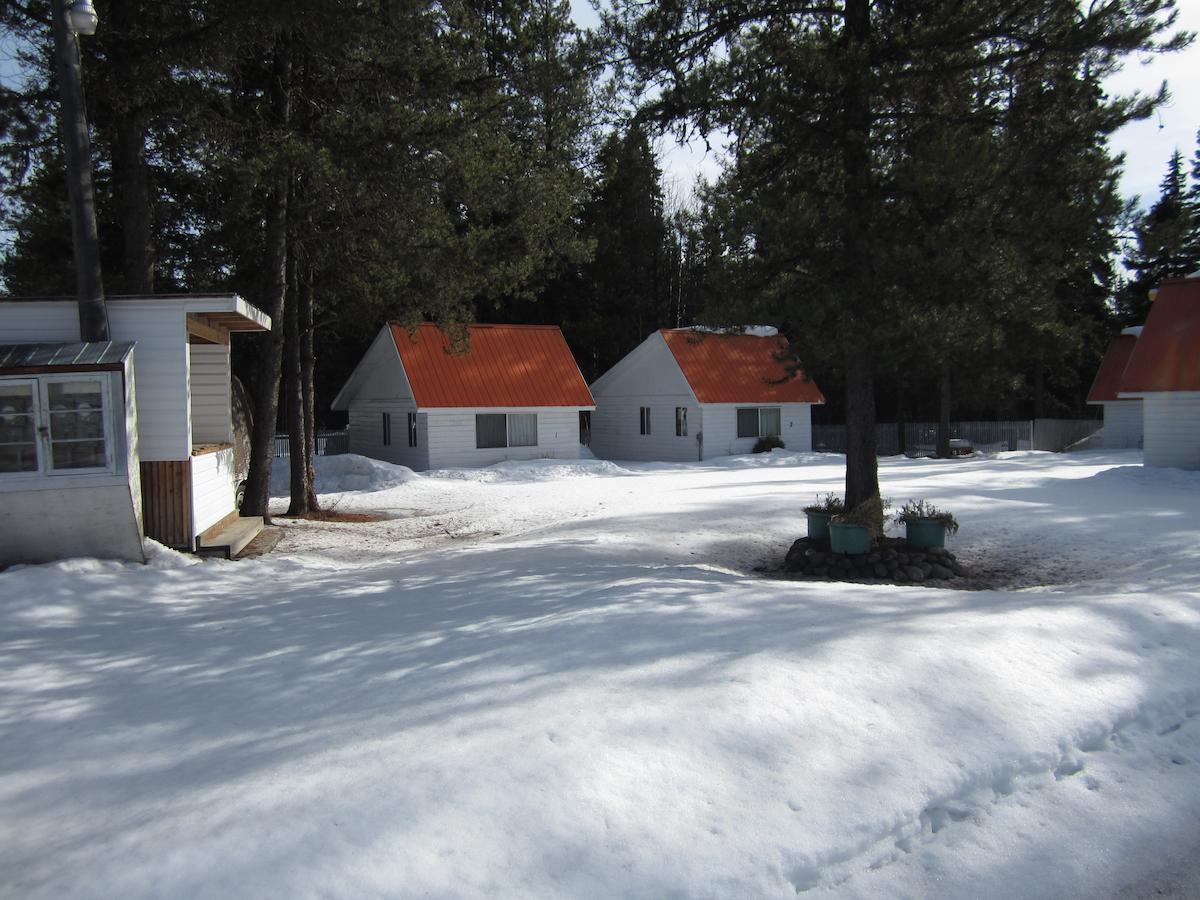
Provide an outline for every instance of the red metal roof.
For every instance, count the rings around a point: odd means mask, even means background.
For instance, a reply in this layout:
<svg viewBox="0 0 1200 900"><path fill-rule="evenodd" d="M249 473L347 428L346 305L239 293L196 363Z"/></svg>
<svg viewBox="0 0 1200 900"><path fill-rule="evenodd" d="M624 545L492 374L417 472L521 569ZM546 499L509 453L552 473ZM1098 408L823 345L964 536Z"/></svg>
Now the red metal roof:
<svg viewBox="0 0 1200 900"><path fill-rule="evenodd" d="M1137 336L1122 334L1113 339L1106 352L1087 396L1087 403L1095 403L1115 401L1119 399L1117 395L1120 388L1122 377L1137 341Z"/></svg>
<svg viewBox="0 0 1200 900"><path fill-rule="evenodd" d="M1120 393L1142 393L1168 391L1200 391L1200 277L1169 279L1163 282L1152 305L1141 335L1136 343L1120 384Z"/></svg>
<svg viewBox="0 0 1200 900"><path fill-rule="evenodd" d="M405 326L392 322L391 331L419 408L482 407L593 407L595 402L558 327L535 325L469 325L469 348L464 352L454 352L449 334L433 323L420 324L411 334Z"/></svg>
<svg viewBox="0 0 1200 900"><path fill-rule="evenodd" d="M824 398L819 389L800 372L789 380L787 368L777 358L788 346L783 336L730 335L683 329L664 329L661 333L698 401L702 403L824 403Z"/></svg>

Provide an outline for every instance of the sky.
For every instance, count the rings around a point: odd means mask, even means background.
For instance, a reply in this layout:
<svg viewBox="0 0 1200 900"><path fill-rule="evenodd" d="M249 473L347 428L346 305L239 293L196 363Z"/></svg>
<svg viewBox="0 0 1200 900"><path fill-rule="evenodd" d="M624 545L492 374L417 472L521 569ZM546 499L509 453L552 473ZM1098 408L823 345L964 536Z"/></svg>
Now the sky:
<svg viewBox="0 0 1200 900"><path fill-rule="evenodd" d="M1167 162L1176 148L1189 160L1195 151L1200 121L1200 91L1195 88L1200 70L1200 39L1182 52L1143 59L1130 58L1121 71L1109 79L1106 85L1111 94L1154 93L1165 80L1173 96L1151 119L1127 125L1112 137L1112 150L1125 154L1126 160L1121 185L1122 194L1127 197L1139 196L1144 207L1156 200ZM678 193L686 195L698 175L711 179L720 171L720 148L709 152L699 140L688 146L680 146L670 139L663 139L659 145L665 177ZM1178 28L1200 33L1200 0L1178 0L1179 11ZM587 0L571 0L576 22L585 27L593 25L599 20Z"/></svg>

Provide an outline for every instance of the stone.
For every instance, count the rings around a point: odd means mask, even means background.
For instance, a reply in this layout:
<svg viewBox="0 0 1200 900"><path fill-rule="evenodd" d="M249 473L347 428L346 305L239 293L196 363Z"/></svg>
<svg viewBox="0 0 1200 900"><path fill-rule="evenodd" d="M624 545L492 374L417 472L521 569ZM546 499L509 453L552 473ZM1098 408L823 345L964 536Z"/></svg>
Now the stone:
<svg viewBox="0 0 1200 900"><path fill-rule="evenodd" d="M888 576L889 572L887 566L882 563L877 561L872 566L872 571L875 577L884 578Z"/></svg>
<svg viewBox="0 0 1200 900"><path fill-rule="evenodd" d="M810 565L821 565L826 563L829 558L827 554L815 549L809 549L807 552L807 557Z"/></svg>
<svg viewBox="0 0 1200 900"><path fill-rule="evenodd" d="M876 564L881 561L882 555L878 552L872 552L866 555L866 561L871 564Z"/></svg>
<svg viewBox="0 0 1200 900"><path fill-rule="evenodd" d="M818 577L825 577L828 573L828 568L825 566L819 566L812 569L809 574Z"/></svg>
<svg viewBox="0 0 1200 900"><path fill-rule="evenodd" d="M795 571L802 570L805 566L805 552L806 548L802 539L795 542L786 554L784 564L785 569L789 571Z"/></svg>
<svg viewBox="0 0 1200 900"><path fill-rule="evenodd" d="M917 565L927 579L931 575L933 566L927 562L922 562Z"/></svg>
<svg viewBox="0 0 1200 900"><path fill-rule="evenodd" d="M930 577L935 579L944 580L953 577L953 572L948 568L939 564L933 564L931 567Z"/></svg>
<svg viewBox="0 0 1200 900"><path fill-rule="evenodd" d="M967 577L967 570L960 564L956 562L952 562L949 567L954 574L959 577Z"/></svg>
<svg viewBox="0 0 1200 900"><path fill-rule="evenodd" d="M918 582L925 581L926 574L920 566L910 565L904 567L902 570L908 580Z"/></svg>

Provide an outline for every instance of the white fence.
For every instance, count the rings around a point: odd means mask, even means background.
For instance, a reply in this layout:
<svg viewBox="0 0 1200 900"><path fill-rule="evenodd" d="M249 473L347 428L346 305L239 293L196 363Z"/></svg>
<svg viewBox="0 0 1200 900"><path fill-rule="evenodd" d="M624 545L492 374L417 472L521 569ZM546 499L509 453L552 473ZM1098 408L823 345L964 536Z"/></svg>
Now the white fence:
<svg viewBox="0 0 1200 900"><path fill-rule="evenodd" d="M348 452L349 438L347 431L334 431L332 432L318 432L316 436L316 455L323 456L335 455ZM290 456L290 443L288 434L276 434L274 441L274 454L277 458Z"/></svg>
<svg viewBox="0 0 1200 900"><path fill-rule="evenodd" d="M951 422L951 438L968 440L976 450L987 452L1010 450L1044 450L1058 452L1065 450L1098 430L1103 423L1098 419L1081 420L1037 419L1033 420L981 422ZM938 423L921 422L917 423L877 423L877 451L880 456L906 454L910 456L930 456L936 453ZM813 449L818 451L844 453L846 449L846 425L813 425Z"/></svg>

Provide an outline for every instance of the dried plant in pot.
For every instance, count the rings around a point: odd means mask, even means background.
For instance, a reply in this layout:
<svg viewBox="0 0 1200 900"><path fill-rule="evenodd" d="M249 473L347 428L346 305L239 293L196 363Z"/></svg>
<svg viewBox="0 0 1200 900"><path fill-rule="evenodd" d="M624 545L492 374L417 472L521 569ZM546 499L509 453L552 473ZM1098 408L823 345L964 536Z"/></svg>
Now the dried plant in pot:
<svg viewBox="0 0 1200 900"><path fill-rule="evenodd" d="M832 493L817 495L816 502L812 505L804 507L803 511L806 515L808 537L813 540L829 540L829 527L832 517L845 511L844 503L841 498Z"/></svg>
<svg viewBox="0 0 1200 900"><path fill-rule="evenodd" d="M831 548L835 553L856 554L867 553L873 544L878 543L882 538L882 523L888 502L876 496L851 509L833 516L830 523L830 534Z"/></svg>
<svg viewBox="0 0 1200 900"><path fill-rule="evenodd" d="M959 525L951 513L941 510L924 500L909 500L900 508L895 517L895 521L906 526L906 539L911 546L923 549L944 547L946 536L955 534L959 530Z"/></svg>

